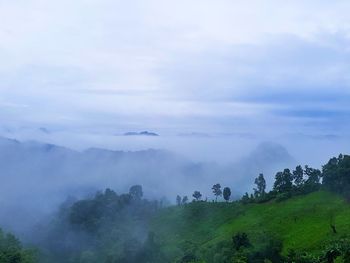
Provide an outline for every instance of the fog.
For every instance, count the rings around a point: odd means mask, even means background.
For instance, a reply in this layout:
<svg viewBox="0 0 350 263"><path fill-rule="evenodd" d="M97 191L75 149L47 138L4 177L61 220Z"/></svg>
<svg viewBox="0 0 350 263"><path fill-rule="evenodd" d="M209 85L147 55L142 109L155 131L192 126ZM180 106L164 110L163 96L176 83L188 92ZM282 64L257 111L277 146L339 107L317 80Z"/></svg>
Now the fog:
<svg viewBox="0 0 350 263"><path fill-rule="evenodd" d="M346 152L347 143L340 138L328 137L314 137L299 135L289 136L289 141L279 137L269 141L251 135L233 134L220 135L182 134L171 136L133 136L93 134L89 135L83 134L78 135L63 133L46 132L38 131L24 132L11 135L21 139L19 140L1 137L0 149L1 179L6 183L1 185L0 207L3 212L0 219L0 224L25 238L31 235L33 227L52 215L68 197L82 198L109 187L119 193L127 192L131 185L140 184L144 187L145 198L166 200L170 204L175 202L176 195L187 195L191 200L194 189L201 191L204 199L210 200L214 198L210 187L216 183L231 187L233 198L239 198L245 191L252 192L254 179L260 173L264 173L269 189L271 189L275 173L283 168L294 168L297 164L308 165L319 168L331 157ZM31 136L36 139L29 140Z"/></svg>
<svg viewBox="0 0 350 263"><path fill-rule="evenodd" d="M272 177L274 170L296 163L295 161L283 147L277 144L269 143L262 144L252 151L246 150L249 154L238 153L239 147L232 151L237 157L232 156L228 162L216 162L217 158L209 160L198 161L199 154L196 161L187 157L194 152L185 155L171 150L160 149L160 144L157 150L144 148L143 150L133 151L106 150L99 148L91 148L83 150L76 150L35 141L19 141L5 138L1 138L0 149L1 179L6 183L1 185L1 195L0 204L3 212L0 220L1 225L8 226L18 232L25 229L41 219L40 217L54 212L65 199L70 196L81 197L109 187L120 193L127 192L130 186L140 183L144 188L145 196L151 199L167 198L169 203L174 203L177 194L191 196L194 190L200 190L206 198L212 199L211 186L218 182L232 187L234 196L238 196L251 188L253 180L259 172L268 172L267 177ZM220 151L220 148L213 148L213 145L206 145L213 151ZM190 147L197 147L193 143ZM182 142L189 143L188 139ZM23 222L21 218L27 218ZM202 138L199 143L203 143ZM182 153L186 153L184 148ZM198 152L205 148L200 148Z"/></svg>
<svg viewBox="0 0 350 263"><path fill-rule="evenodd" d="M217 183L231 188L233 200L253 190L255 178L262 172L265 176L268 190L272 188L275 173L285 168L293 169L297 165L309 165L320 170L330 157L350 153L350 81L349 77L350 59L349 45L350 35L349 2L341 1L266 1L160 1L64 0L55 2L38 0L0 1L0 227L15 233L23 240L30 243L36 235L35 231L50 224L67 200L75 200L93 196L98 191L111 188L118 194L127 193L132 185L142 185L145 199L162 201L163 206L175 204L176 195L192 197L194 190L201 191L204 200L213 200L212 186ZM73 235L68 243L86 238ZM142 228L143 240L146 232Z"/></svg>

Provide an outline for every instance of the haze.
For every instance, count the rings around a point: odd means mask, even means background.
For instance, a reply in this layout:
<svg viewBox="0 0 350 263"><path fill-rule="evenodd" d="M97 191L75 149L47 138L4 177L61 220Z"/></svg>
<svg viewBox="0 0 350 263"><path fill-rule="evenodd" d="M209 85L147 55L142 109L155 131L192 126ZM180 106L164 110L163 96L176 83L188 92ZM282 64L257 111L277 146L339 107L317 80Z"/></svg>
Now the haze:
<svg viewBox="0 0 350 263"><path fill-rule="evenodd" d="M220 0L166 1L157 0L143 1L76 0L72 1L15 0L7 1L0 0L0 123L2 176L7 182L1 189L0 204L13 211L13 204L20 204L32 208L49 193L53 195L39 209L52 211L71 193L79 194L105 187L126 191L131 184L143 183L150 196L156 195L152 190L164 185L162 194L171 200L177 193L190 195L199 180L203 188L218 181L232 185L241 182L241 189L233 189L235 196L251 187L254 178L261 172L266 173L267 182L271 182L276 171L286 166L307 163L318 168L332 156L348 152L350 144L350 77L350 1L279 1L275 0L229 1ZM100 148L122 152L113 153L95 149L93 163L86 167L84 162L90 160L91 148ZM128 132L139 133L144 130L160 136L141 135L125 136ZM28 176L33 188L29 191L22 182L24 176ZM50 178L46 176L59 162L65 162ZM127 155L116 163L104 156ZM135 158L141 152L143 163L135 169ZM18 191L11 193L6 190L9 185ZM6 226L9 219L2 217L0 221ZM67 148L56 148L46 142ZM159 166L152 166L149 157ZM254 160L253 166L245 160Z"/></svg>
<svg viewBox="0 0 350 263"><path fill-rule="evenodd" d="M173 136L180 134L202 133L217 137L227 136L223 140L238 146L242 136L259 140L293 141L291 145L306 137L317 145L331 139L338 139L336 151L344 151L343 145L349 138L349 33L350 19L348 15L350 4L346 1L283 1L214 1L114 1L57 1L0 1L0 92L0 118L2 134L8 137L28 139L42 139L35 131L42 126L53 133L43 140L74 147L107 146L117 149L144 149L158 144L115 139L112 135L133 131L149 130L167 137L170 145ZM211 144L209 139L194 146ZM164 142L159 147L166 147Z"/></svg>

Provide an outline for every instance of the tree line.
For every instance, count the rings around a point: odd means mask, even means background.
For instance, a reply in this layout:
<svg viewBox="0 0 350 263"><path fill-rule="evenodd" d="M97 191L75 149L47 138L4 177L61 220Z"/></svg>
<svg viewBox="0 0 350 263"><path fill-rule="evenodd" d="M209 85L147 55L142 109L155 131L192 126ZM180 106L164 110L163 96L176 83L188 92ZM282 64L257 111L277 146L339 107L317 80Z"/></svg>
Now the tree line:
<svg viewBox="0 0 350 263"><path fill-rule="evenodd" d="M247 203L258 202L256 203L266 202L275 199L278 201L283 201L293 196L310 193L318 190L322 188L334 192L342 194L348 199L350 200L350 156L341 154L337 157L333 157L320 169L313 168L308 165L303 166L299 165L292 170L288 168L285 169L276 173L273 185L272 190L266 192L266 181L263 173L260 173L254 181L255 186L252 193L245 193L240 200L243 203ZM216 202L221 195L227 203L231 197L231 187L224 187L222 191L221 185L218 183L212 186L212 190ZM178 195L176 198L176 205L183 205L189 202L188 196L182 196ZM202 193L197 190L192 193L193 201L202 201Z"/></svg>

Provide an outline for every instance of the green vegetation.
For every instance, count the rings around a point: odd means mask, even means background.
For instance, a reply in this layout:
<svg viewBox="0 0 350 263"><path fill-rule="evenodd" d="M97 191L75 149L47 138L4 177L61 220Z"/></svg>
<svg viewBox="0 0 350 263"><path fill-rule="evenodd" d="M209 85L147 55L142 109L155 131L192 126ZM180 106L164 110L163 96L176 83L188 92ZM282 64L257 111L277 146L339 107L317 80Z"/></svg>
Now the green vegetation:
<svg viewBox="0 0 350 263"><path fill-rule="evenodd" d="M321 253L329 242L343 237L350 233L350 205L341 197L326 191L319 191L306 195L302 195L291 198L283 202L272 201L261 204L243 204L239 202L227 203L196 202L186 206L178 207L172 207L162 210L152 221L153 230L160 241L163 245L162 249L174 258L186 254L187 244L191 244L190 248L198 257L214 263L214 256L221 253L220 247L225 241L229 242L235 234L242 232L247 234L253 246L259 247L267 238L281 241L283 245L282 254L286 256L290 250L305 251L317 255ZM332 232L331 223L335 224L337 231L337 235Z"/></svg>
<svg viewBox="0 0 350 263"><path fill-rule="evenodd" d="M219 182L211 187L215 202L202 201L202 193L194 190L192 203L187 196L176 195L176 206L163 208L161 202L143 199L143 191L140 185L131 186L129 193L119 195L112 190L107 189L90 198L64 203L52 222L42 229L40 239L37 243L41 250L40 263L164 263L168 262L179 263L237 263L241 262L256 263L278 262L317 263L350 262L350 205L348 201L350 190L350 156L341 155L337 158L333 158L320 170L305 166L298 166L293 170L286 169L276 173L273 189L266 193L266 182L262 173L254 181L256 186L251 194L246 193L240 200L229 202L232 190L225 186L222 191ZM35 262L31 251L23 250L18 240L11 235L4 235L0 230L0 263L10 263ZM216 202L221 195L226 202Z"/></svg>
<svg viewBox="0 0 350 263"><path fill-rule="evenodd" d="M34 251L30 250L23 249L21 244L19 240L14 236L11 234L5 234L0 228L0 263L33 263L35 262Z"/></svg>

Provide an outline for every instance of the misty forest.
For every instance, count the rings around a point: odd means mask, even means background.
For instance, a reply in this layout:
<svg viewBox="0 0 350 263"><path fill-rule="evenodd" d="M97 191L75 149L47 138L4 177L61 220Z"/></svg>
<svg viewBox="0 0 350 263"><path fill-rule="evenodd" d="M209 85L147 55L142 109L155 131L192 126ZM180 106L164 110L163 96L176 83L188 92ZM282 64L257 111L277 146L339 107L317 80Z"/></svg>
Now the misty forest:
<svg viewBox="0 0 350 263"><path fill-rule="evenodd" d="M126 0L0 0L0 263L350 263L350 0Z"/></svg>
<svg viewBox="0 0 350 263"><path fill-rule="evenodd" d="M340 155L332 158L319 169L306 165L297 165L293 168L283 168L273 174L270 186L266 179L271 175L260 173L248 176L254 166L267 169L266 162L276 162L285 154L281 163L295 162L281 146L265 143L239 163L250 168L231 169L232 174L243 170L251 181L244 194L239 195L245 184L239 181L229 184L218 181L210 185L210 179L201 174L208 164L187 162L165 151L129 152L120 152L92 149L81 153L53 145L30 142L26 143L3 138L1 148L6 150L0 156L2 169L17 180L16 175L24 176L35 171L39 176L13 187L23 187L20 194L13 195L14 190L2 185L2 196L7 196L8 206L3 206L1 222L4 228L0 233L0 262L86 263L101 262L111 263L124 262L268 262L350 262L350 203L350 155ZM133 165L144 164L143 169L150 171L155 164L158 169L164 169L165 160L172 163L179 162L176 167L188 177L188 182L175 186L175 181L171 182L172 189L160 178L167 175L156 175L161 183L154 190L150 184L132 184L124 191L98 185L89 178L94 173L108 173L104 170L92 171L96 164L120 173L122 166L132 169ZM61 189L55 193L53 184L40 177L39 173L50 173L53 179L61 174L66 176L80 169L88 177L66 182L73 190ZM192 181L193 171L206 183L196 184L197 176ZM215 173L227 172L230 168L216 168ZM142 170L134 170L140 177L144 174ZM119 185L118 181L110 181L112 186ZM216 173L211 181L221 178ZM107 168L111 161L116 164L111 168ZM43 209L43 204L48 204L52 207ZM23 165L13 167L14 161ZM51 170L56 163L56 168Z"/></svg>

